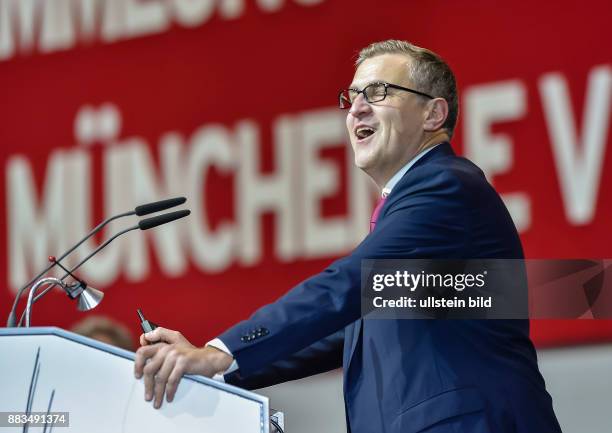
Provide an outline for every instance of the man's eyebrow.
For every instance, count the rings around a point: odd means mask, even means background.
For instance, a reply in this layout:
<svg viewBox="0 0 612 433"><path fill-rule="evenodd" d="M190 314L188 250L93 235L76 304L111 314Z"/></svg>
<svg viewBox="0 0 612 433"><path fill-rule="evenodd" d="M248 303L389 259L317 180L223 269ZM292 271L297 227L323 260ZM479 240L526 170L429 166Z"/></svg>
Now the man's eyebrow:
<svg viewBox="0 0 612 433"><path fill-rule="evenodd" d="M363 83L364 84L360 87L355 84L356 83L351 83L348 88L353 89L362 89L370 85L376 83L380 83L385 81L378 79L374 79L367 82Z"/></svg>
<svg viewBox="0 0 612 433"><path fill-rule="evenodd" d="M360 88L360 87L355 84L356 83L351 83L348 88L351 89L355 89L359 90ZM362 89L371 83L366 83L366 84L362 86L361 89Z"/></svg>

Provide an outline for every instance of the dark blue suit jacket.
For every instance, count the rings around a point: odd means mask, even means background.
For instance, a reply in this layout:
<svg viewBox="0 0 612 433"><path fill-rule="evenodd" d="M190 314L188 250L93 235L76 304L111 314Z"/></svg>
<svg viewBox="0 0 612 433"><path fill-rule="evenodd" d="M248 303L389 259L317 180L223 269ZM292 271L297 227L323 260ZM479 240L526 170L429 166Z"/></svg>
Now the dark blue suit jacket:
<svg viewBox="0 0 612 433"><path fill-rule="evenodd" d="M544 382L538 370L536 354L529 337L528 320L361 320L360 315L361 259L371 258L523 258L522 247L513 223L499 196L488 183L480 169L467 160L456 156L447 142L432 150L411 167L392 191L380 213L376 227L351 254L335 262L322 272L301 283L275 302L264 307L220 336L238 361L239 370L226 376L226 382L252 389L303 377L344 366L344 393L348 428L352 433L401 432L539 433L560 432Z"/></svg>

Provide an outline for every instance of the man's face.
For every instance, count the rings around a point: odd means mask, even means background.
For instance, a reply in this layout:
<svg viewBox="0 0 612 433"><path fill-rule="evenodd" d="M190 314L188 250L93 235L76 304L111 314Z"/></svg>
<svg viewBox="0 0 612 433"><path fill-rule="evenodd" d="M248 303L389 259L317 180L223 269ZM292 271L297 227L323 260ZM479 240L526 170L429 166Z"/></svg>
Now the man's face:
<svg viewBox="0 0 612 433"><path fill-rule="evenodd" d="M355 164L371 176L381 187L396 172L411 159L424 139L423 123L425 118L425 104L422 97L405 91L389 88L387 96L382 102L367 103L362 93L358 95L347 114L346 124L355 156ZM369 84L381 81L406 87L413 88L409 78L409 68L411 59L404 55L396 54L385 54L365 60L357 69L350 88L361 90ZM370 131L375 131L369 136Z"/></svg>

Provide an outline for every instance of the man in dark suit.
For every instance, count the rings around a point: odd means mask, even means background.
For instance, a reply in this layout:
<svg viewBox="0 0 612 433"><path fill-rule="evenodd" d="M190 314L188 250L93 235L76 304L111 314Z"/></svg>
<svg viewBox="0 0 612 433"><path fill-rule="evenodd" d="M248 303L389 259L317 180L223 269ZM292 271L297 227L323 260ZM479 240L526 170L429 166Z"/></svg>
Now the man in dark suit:
<svg viewBox="0 0 612 433"><path fill-rule="evenodd" d="M367 172L381 189L381 200L374 214L370 234L347 256L336 261L322 272L296 286L277 301L263 307L202 348L194 347L178 333L160 328L142 337L135 364L136 377L144 375L146 398L159 407L165 392L171 402L182 374L191 373L207 375L224 374L225 381L251 390L344 366L344 392L348 429L353 433L386 432L426 432L531 433L560 432L550 400L537 366L536 354L528 334L528 320L374 320L361 317L361 265L363 259L413 259L523 258L518 234L500 198L474 164L455 155L449 143L458 116L458 98L454 76L444 61L436 54L403 41L390 41L373 44L361 51L352 85L339 95L340 108L347 108L347 127L357 166Z"/></svg>

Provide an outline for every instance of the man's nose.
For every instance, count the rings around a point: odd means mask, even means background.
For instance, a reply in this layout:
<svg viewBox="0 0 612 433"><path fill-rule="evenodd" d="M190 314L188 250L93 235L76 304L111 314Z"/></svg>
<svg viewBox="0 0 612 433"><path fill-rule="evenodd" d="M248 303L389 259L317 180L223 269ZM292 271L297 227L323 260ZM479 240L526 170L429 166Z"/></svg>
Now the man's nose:
<svg viewBox="0 0 612 433"><path fill-rule="evenodd" d="M348 113L355 117L360 117L370 112L371 110L371 106L366 100L363 94L358 94L352 103Z"/></svg>

